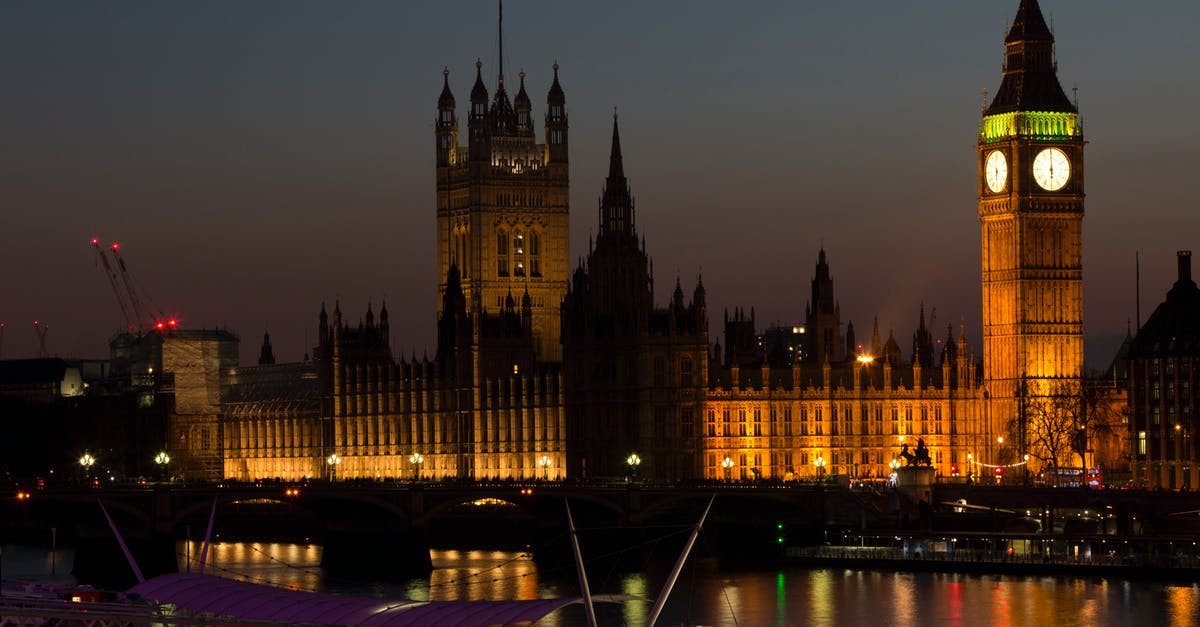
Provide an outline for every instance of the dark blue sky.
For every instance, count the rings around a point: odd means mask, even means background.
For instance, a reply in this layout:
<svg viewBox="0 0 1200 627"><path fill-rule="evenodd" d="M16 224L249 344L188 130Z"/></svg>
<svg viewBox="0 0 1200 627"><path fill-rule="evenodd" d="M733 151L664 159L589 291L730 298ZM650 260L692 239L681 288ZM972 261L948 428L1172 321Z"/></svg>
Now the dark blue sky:
<svg viewBox="0 0 1200 627"><path fill-rule="evenodd" d="M123 322L88 240L121 240L127 262L151 298L190 327L226 326L243 336L243 361L254 359L263 330L270 330L280 360L296 360L314 340L319 305L338 299L353 319L386 297L397 352L433 350L435 320L433 124L443 65L462 109L479 57L492 90L497 63L495 2L21 2L0 2L0 173L3 358L36 355L35 317L48 323L52 354L98 358ZM522 67L540 120L553 64L558 60L571 123L573 259L585 254L607 163L612 106L620 109L624 157L663 302L679 274L688 290L702 271L716 331L724 307L755 307L761 325L802 320L818 248L827 250L844 321L853 320L860 338L868 337L874 316L907 347L921 302L937 310L937 326L963 321L978 346L980 309L975 142L982 92L999 86L1003 39L1018 1L719 2L510 2L505 8L505 69L511 82ZM1198 247L1194 185L1199 124L1200 3L1182 1L1042 0L1057 37L1060 80L1068 91L1077 84L1086 137L1085 316L1089 365L1102 366L1134 313L1134 254L1141 252L1143 320L1174 280L1174 250Z"/></svg>

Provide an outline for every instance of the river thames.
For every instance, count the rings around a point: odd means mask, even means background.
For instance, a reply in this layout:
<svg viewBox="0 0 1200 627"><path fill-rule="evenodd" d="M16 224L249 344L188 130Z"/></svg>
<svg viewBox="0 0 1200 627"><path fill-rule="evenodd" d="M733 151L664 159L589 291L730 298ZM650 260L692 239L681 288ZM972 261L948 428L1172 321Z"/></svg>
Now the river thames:
<svg viewBox="0 0 1200 627"><path fill-rule="evenodd" d="M1051 625L1194 625L1200 622L1200 584L1129 581L1099 578L1028 577L795 568L728 570L719 568L713 559L695 559L683 571L658 624L662 625L844 625L877 627L881 625ZM526 553L507 551L433 550L434 571L427 576L385 584L330 576L320 567L321 547L307 544L232 542L214 544L208 571L224 576L299 590L422 600L490 599L529 599L579 594L573 564L539 564ZM69 547L55 552L24 546L3 546L3 577L72 580L66 574L74 557ZM618 593L653 599L661 587L671 564L667 560L648 564L645 572L590 572L592 593ZM630 601L597 605L597 615L602 625L641 625L652 603ZM568 626L584 624L582 607L573 606L548 615L539 625ZM195 568L198 543L180 544L180 569Z"/></svg>

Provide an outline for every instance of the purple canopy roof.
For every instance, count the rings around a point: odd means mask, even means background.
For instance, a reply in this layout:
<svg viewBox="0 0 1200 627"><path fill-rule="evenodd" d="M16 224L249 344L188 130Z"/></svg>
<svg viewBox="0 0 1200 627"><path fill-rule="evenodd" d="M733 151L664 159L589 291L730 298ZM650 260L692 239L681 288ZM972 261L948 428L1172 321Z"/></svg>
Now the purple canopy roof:
<svg viewBox="0 0 1200 627"><path fill-rule="evenodd" d="M536 621L559 608L582 601L579 597L571 597L522 601L422 601L377 599L288 590L201 574L175 573L152 578L136 585L129 592L194 613L207 613L241 619L334 625L493 625Z"/></svg>

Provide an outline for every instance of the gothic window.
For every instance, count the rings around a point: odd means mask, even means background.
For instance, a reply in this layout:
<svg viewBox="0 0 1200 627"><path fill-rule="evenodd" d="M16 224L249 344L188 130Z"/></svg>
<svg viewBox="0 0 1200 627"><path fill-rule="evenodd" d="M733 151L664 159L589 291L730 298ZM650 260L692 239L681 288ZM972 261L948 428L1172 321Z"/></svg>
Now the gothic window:
<svg viewBox="0 0 1200 627"><path fill-rule="evenodd" d="M739 436L747 436L747 422L746 413L744 409L741 410L739 410L739 418L738 422L739 428Z"/></svg>
<svg viewBox="0 0 1200 627"><path fill-rule="evenodd" d="M540 260L540 234L536 231L531 231L529 239L529 266L530 276L537 277L541 277Z"/></svg>
<svg viewBox="0 0 1200 627"><path fill-rule="evenodd" d="M727 437L731 435L731 427L729 410L724 408L723 413L723 435Z"/></svg>
<svg viewBox="0 0 1200 627"><path fill-rule="evenodd" d="M681 419L682 435L684 439L692 438L694 434L694 410L690 407L681 408Z"/></svg>
<svg viewBox="0 0 1200 627"><path fill-rule="evenodd" d="M803 406L800 409L800 435L804 436L808 435L808 414L807 407Z"/></svg>
<svg viewBox="0 0 1200 627"><path fill-rule="evenodd" d="M752 435L763 435L762 425L761 420L761 409L756 406L753 411L753 418L754 422Z"/></svg>
<svg viewBox="0 0 1200 627"><path fill-rule="evenodd" d="M691 387L693 384L692 361L690 357L683 357L680 362L680 385L683 387Z"/></svg>
<svg viewBox="0 0 1200 627"><path fill-rule="evenodd" d="M1147 435L1145 431L1139 431L1137 435L1138 437L1138 455L1146 455L1147 449Z"/></svg>
<svg viewBox="0 0 1200 627"><path fill-rule="evenodd" d="M823 427L822 423L823 419L821 407L816 407L814 414L814 435L823 435Z"/></svg>
<svg viewBox="0 0 1200 627"><path fill-rule="evenodd" d="M508 257L508 235L506 231L500 230L497 234L497 256L498 262L497 270L498 276L509 276Z"/></svg>
<svg viewBox="0 0 1200 627"><path fill-rule="evenodd" d="M898 417L899 415L897 407L891 407L891 435L899 435L899 421Z"/></svg>
<svg viewBox="0 0 1200 627"><path fill-rule="evenodd" d="M792 420L792 416L791 407L789 406L784 408L784 436L793 436Z"/></svg>
<svg viewBox="0 0 1200 627"><path fill-rule="evenodd" d="M708 436L713 437L717 435L716 429L716 425L715 410L709 410L707 414L707 430Z"/></svg>
<svg viewBox="0 0 1200 627"><path fill-rule="evenodd" d="M653 363L653 382L655 386L660 387L665 384L665 359L660 356L654 358Z"/></svg>

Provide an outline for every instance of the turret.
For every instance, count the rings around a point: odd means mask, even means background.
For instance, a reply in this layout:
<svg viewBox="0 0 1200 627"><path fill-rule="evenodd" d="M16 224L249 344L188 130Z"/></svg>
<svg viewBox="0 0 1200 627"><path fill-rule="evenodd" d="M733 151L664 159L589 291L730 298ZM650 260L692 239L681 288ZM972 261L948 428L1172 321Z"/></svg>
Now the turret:
<svg viewBox="0 0 1200 627"><path fill-rule="evenodd" d="M379 319L380 320L379 327L381 341L384 346L390 347L390 330L388 318L388 313L385 300L382 304Z"/></svg>
<svg viewBox="0 0 1200 627"><path fill-rule="evenodd" d="M328 332L329 328L328 323L328 315L327 315L324 302L322 302L321 310L319 316L318 341L318 346L322 346L325 345L328 339Z"/></svg>
<svg viewBox="0 0 1200 627"><path fill-rule="evenodd" d="M468 122L469 134L469 143L470 157L472 161L487 160L489 157L485 140L488 133L487 123L488 111L488 92L483 82L481 73L482 63L478 59L476 63L477 73L476 80L471 92L471 104Z"/></svg>
<svg viewBox="0 0 1200 627"><path fill-rule="evenodd" d="M545 117L545 126L548 155L548 163L553 164L566 164L568 160L568 122L565 107L565 95L558 79L558 66L556 62L553 66L554 72L554 78L547 97L548 108Z"/></svg>
<svg viewBox="0 0 1200 627"><path fill-rule="evenodd" d="M519 72L520 84L519 90L514 99L514 109L516 116L516 129L518 134L525 135L532 135L533 132L531 114L531 101L525 89L525 71Z"/></svg>
<svg viewBox="0 0 1200 627"><path fill-rule="evenodd" d="M258 365L271 365L276 363L275 358L269 336L269 332L265 332L260 354Z"/></svg>
<svg viewBox="0 0 1200 627"><path fill-rule="evenodd" d="M453 152L457 144L458 128L455 110L456 106L455 98L451 92L448 83L448 69L443 69L444 82L443 89L438 100L438 117L435 124L437 149L437 167L452 165Z"/></svg>

